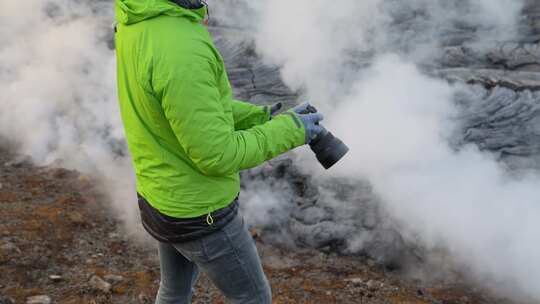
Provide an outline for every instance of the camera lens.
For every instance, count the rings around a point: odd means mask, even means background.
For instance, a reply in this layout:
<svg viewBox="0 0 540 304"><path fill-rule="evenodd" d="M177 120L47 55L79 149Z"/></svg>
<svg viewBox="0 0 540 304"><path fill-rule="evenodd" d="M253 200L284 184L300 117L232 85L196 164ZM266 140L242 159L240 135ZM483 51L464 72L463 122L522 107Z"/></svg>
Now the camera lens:
<svg viewBox="0 0 540 304"><path fill-rule="evenodd" d="M313 141L310 145L310 147L315 154L318 160L325 169L329 169L334 165L342 158L346 155L349 149L340 139L336 137L330 132L326 132L326 133L320 136Z"/></svg>

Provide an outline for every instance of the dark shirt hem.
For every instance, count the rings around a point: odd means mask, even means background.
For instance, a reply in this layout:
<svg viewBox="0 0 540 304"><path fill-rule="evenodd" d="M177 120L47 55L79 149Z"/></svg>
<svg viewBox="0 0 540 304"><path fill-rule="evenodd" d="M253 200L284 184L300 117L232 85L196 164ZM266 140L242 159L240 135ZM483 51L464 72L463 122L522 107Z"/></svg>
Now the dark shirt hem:
<svg viewBox="0 0 540 304"><path fill-rule="evenodd" d="M238 213L239 204L238 197L229 205L221 209L219 209L211 213L213 220L212 226L207 223L207 215L194 218L182 219L169 216L162 213L150 205L146 199L138 193L138 203L143 227L152 237L161 242L168 243L181 243L195 240L203 237L221 229L229 223Z"/></svg>

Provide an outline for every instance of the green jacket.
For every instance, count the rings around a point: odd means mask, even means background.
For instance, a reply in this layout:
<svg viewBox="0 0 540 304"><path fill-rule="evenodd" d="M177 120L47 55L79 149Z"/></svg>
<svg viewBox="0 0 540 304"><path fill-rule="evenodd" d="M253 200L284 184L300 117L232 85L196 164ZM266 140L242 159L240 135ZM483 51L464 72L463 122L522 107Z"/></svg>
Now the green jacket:
<svg viewBox="0 0 540 304"><path fill-rule="evenodd" d="M305 143L305 130L297 115L290 112L270 118L269 108L234 100L222 57L214 45L207 29L202 23L207 9L187 10L167 0L115 0L116 19L118 23L116 35L118 92L121 112L129 148L137 179L137 191L148 200L151 205L166 215L181 218L198 217L224 207L231 203L240 191L239 171L257 166L266 161Z"/></svg>

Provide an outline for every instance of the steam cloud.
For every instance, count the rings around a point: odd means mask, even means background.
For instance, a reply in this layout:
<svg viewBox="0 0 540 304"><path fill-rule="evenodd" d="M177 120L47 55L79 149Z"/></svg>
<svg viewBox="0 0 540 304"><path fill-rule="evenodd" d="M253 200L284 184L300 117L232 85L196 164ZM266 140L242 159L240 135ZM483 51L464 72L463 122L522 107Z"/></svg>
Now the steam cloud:
<svg viewBox="0 0 540 304"><path fill-rule="evenodd" d="M125 153L123 128L120 119L116 93L114 52L107 42L112 34L112 4L107 1L93 1L89 3L67 0L47 1L43 0L26 2L7 0L0 2L0 120L0 137L16 145L21 152L31 156L35 162L42 165L59 164L65 167L76 169L95 176L99 176L106 193L110 194L115 209L123 220L135 227L137 208L133 203L134 185L130 162Z"/></svg>
<svg viewBox="0 0 540 304"><path fill-rule="evenodd" d="M253 35L245 38L255 40L258 51L268 63L281 66L282 77L291 88L299 90L325 113L327 125L351 147L350 156L328 174L355 180L367 179L393 219L401 223L411 238L419 238L426 247L446 247L459 263L469 266L479 279L514 284L531 297L540 300L540 247L537 242L540 229L539 182L537 176L510 177L491 155L480 151L473 144L454 149L447 143L456 125L453 119L457 112L453 99L457 92L471 89L428 77L425 73L456 24L477 28L475 37L466 43L478 46L489 45L495 39L510 39L518 34L515 25L523 3L516 0L486 0L452 1L342 0L337 3L319 0L273 1L228 0L211 3L214 17L225 23L241 27ZM123 135L116 99L114 75L114 53L107 44L112 18L112 5L106 1L81 2L68 0L32 1L3 0L0 4L0 136L8 139L39 163L47 164L60 160L62 165L102 176L108 186L117 210L122 210L126 221L132 221L136 218L132 195L133 177L122 139ZM300 162L308 173L320 174L319 167L306 155L300 155ZM409 24L408 31L396 31L396 19ZM282 204L283 199L274 196L268 203Z"/></svg>
<svg viewBox="0 0 540 304"><path fill-rule="evenodd" d="M254 16L252 27L258 51L268 63L281 66L282 77L289 86L302 92L305 99L311 100L326 113L326 124L351 147L350 155L332 171L323 174L313 161L305 160L306 171L321 177L330 175L352 179L367 179L393 219L401 223L411 238L418 238L428 248L446 248L457 262L470 268L478 281L496 285L499 290L508 291L514 287L535 299L540 299L540 247L537 243L540 233L539 179L537 175L511 177L495 157L471 144L456 148L449 145L451 135L458 126L455 119L458 111L453 98L460 92L474 90L470 87L455 85L428 77L425 72L436 59L450 32L458 26L476 28L474 39L466 40L466 45L488 48L495 39L504 40L518 36L517 23L524 3L519 1L392 1L374 0L362 1L346 0L330 4L325 1L300 0L294 1L276 0L245 3L246 13ZM397 21L409 24L409 31L398 30ZM222 7L228 16L230 7Z"/></svg>

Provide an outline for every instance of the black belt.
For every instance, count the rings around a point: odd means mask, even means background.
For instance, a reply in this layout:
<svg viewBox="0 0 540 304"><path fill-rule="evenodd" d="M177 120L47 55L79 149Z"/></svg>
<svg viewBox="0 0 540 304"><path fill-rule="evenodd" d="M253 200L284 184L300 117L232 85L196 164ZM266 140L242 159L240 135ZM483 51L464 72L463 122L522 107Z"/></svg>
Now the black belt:
<svg viewBox="0 0 540 304"><path fill-rule="evenodd" d="M143 226L149 234L160 242L171 243L178 243L195 240L222 228L230 222L237 215L239 206L238 197L230 204L226 207L212 212L213 223L210 226L207 220L208 215L204 215L196 218L181 219L172 217L164 214L160 212L149 204L145 198L138 194L138 202Z"/></svg>

